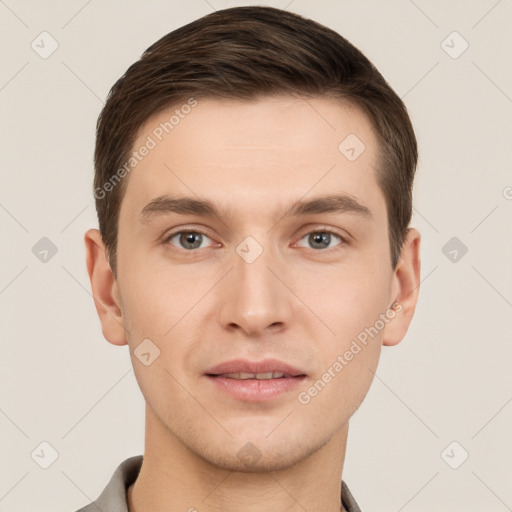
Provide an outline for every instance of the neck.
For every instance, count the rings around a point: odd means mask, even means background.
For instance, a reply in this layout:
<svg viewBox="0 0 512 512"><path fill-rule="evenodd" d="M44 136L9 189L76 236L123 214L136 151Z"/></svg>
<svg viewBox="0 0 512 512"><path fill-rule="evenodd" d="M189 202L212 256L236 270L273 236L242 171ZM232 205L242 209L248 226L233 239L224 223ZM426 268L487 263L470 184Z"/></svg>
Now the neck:
<svg viewBox="0 0 512 512"><path fill-rule="evenodd" d="M191 451L162 424L147 407L145 446L143 463L136 482L129 487L127 497L129 512L149 512L155 510L166 510L170 512L209 512L221 510L228 512L240 511L257 512L272 510L278 512L291 512L309 510L321 510L327 512L340 512L341 478L348 432L348 424L316 452L292 466L278 471L264 472L241 472L228 470L217 467Z"/></svg>

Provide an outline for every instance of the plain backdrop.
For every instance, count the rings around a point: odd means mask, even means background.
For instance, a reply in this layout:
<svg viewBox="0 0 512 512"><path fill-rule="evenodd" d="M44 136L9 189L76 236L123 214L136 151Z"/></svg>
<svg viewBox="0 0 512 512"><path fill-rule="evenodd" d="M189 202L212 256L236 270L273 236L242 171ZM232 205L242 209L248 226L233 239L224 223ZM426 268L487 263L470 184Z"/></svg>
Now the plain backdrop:
<svg viewBox="0 0 512 512"><path fill-rule="evenodd" d="M344 478L364 512L432 511L503 511L512 509L512 377L511 366L512 258L511 225L512 201L511 149L512 75L511 0L275 1L261 3L303 14L333 28L359 47L376 65L408 106L420 145L413 225L422 232L422 284L417 312L405 341L394 348L384 348L377 375L367 398L352 419ZM71 512L97 498L121 460L144 451L144 403L132 371L127 347L114 347L104 340L91 296L84 258L83 233L97 224L92 191L95 122L111 86L151 43L170 31L216 9L252 3L226 0L127 1L115 0L29 1L1 0L0 5L0 147L1 163L0 218L2 234L0 269L1 344L0 445L0 512ZM55 450L57 459L45 470L36 454L51 457Z"/></svg>

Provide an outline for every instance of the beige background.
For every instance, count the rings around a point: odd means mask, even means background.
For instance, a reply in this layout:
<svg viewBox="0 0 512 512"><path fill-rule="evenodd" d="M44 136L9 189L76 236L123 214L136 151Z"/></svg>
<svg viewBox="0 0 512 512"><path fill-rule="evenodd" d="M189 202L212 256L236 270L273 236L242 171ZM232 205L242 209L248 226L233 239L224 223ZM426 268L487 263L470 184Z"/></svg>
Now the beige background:
<svg viewBox="0 0 512 512"><path fill-rule="evenodd" d="M368 397L352 421L344 478L364 511L512 511L512 374L511 370L512 248L510 223L512 208L511 142L512 82L511 0L449 1L277 1L261 2L309 16L337 30L366 53L407 103L418 135L421 157L415 193L414 225L423 233L423 281L417 314L405 341L395 348L385 348L377 376ZM2 238L0 286L1 330L0 461L0 512L72 512L97 497L122 459L143 452L143 400L132 372L127 347L113 347L103 339L91 297L84 261L83 232L96 224L92 192L94 125L110 86L148 46L169 31L213 10L246 3L221 0L161 1L28 1L0 0L0 98L3 120L0 131L2 185L0 195ZM44 60L30 45L45 30L58 42L58 49ZM41 455L40 442L48 442L60 455L48 469L42 469L30 456L34 450ZM31 250L43 236L51 240L58 252L43 263ZM441 250L453 236L469 249L454 262L453 247ZM465 449L470 457L457 469L450 468L461 460Z"/></svg>

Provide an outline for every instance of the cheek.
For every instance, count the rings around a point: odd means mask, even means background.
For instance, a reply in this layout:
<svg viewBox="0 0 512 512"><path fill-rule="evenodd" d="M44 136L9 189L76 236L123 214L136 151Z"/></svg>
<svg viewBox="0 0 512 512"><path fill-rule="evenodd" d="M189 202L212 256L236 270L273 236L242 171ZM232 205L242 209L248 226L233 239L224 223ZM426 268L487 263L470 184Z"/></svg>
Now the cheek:
<svg viewBox="0 0 512 512"><path fill-rule="evenodd" d="M297 293L298 297L305 297L304 301L324 325L324 333L328 341L328 345L334 349L341 349L346 342L356 337L361 331L375 323L381 313L385 312L388 307L389 293L391 282L389 273L383 269L374 267L363 261L360 265L318 268L313 271L303 273L295 279L298 284Z"/></svg>
<svg viewBox="0 0 512 512"><path fill-rule="evenodd" d="M122 300L125 325L129 332L128 337L133 368L137 381L146 401L154 411L166 411L169 407L169 396L178 401L188 400L180 384L184 384L188 376L184 376L183 370L189 357L190 352L194 352L198 337L194 322L198 314L205 315L201 298L211 286L212 275L194 278L177 268L171 272L169 268L158 268L146 261L136 265L135 257L130 266L123 269L122 282Z"/></svg>
<svg viewBox="0 0 512 512"><path fill-rule="evenodd" d="M298 396L298 401L308 415L334 425L340 425L347 421L360 405L368 391L376 370L381 351L383 330L379 318L387 309L385 290L385 285L374 279L360 279L353 275L354 281L347 279L328 294L315 293L311 298L311 307L322 313L322 319L334 333L325 330L325 335L316 338L316 353L319 363L315 374Z"/></svg>
<svg viewBox="0 0 512 512"><path fill-rule="evenodd" d="M362 262L360 266L351 266L350 269L326 270L324 274L318 272L301 279L301 289L298 295L308 297L308 304L327 328L322 328L323 335L316 337L316 350L319 363L318 372L313 379L319 384L310 392L316 397L315 393L323 396L315 399L316 406L338 404L344 411L354 411L359 405L368 391L379 359L385 323L381 319L381 315L386 313L389 307L388 300L391 281L389 272L383 267L375 266Z"/></svg>
<svg viewBox="0 0 512 512"><path fill-rule="evenodd" d="M123 314L129 326L130 333L133 343L137 342L133 335L154 338L162 341L173 334L174 330L186 319L189 313L206 293L214 281L212 269L193 265L172 265L163 257L155 258L143 253L137 255L132 253L129 260L121 269L120 282L122 282L122 294Z"/></svg>

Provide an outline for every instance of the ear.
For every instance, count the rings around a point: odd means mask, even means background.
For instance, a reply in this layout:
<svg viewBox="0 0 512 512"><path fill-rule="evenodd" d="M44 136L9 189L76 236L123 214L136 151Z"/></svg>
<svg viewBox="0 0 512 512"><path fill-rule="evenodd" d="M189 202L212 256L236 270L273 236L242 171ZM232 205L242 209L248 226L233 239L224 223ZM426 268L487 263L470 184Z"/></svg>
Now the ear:
<svg viewBox="0 0 512 512"><path fill-rule="evenodd" d="M127 344L126 333L123 320L120 298L117 283L108 261L108 253L102 239L100 232L96 229L90 229L85 234L84 239L86 250L86 263L96 309L102 326L102 331L106 340L115 345L123 345Z"/></svg>
<svg viewBox="0 0 512 512"><path fill-rule="evenodd" d="M405 337L415 311L418 298L420 281L420 269L421 265L420 258L420 233L414 228L409 228L404 242L399 261L394 271L392 287L393 294L390 301L396 305L392 310L396 314L393 318L386 326L383 338L383 345L390 346L396 345Z"/></svg>

